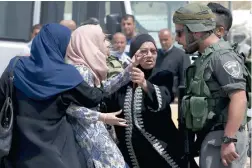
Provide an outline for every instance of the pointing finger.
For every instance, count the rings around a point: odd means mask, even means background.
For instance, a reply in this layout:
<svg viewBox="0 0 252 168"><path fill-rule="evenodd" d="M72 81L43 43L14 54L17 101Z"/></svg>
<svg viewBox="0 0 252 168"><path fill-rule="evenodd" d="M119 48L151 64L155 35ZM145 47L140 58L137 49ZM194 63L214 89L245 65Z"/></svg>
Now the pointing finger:
<svg viewBox="0 0 252 168"><path fill-rule="evenodd" d="M122 113L122 110L120 110L116 112L113 113L116 115L118 115Z"/></svg>
<svg viewBox="0 0 252 168"><path fill-rule="evenodd" d="M228 166L226 159L222 159L222 162L224 166Z"/></svg>
<svg viewBox="0 0 252 168"><path fill-rule="evenodd" d="M118 125L119 126L127 127L128 125L127 124L123 122L119 122Z"/></svg>

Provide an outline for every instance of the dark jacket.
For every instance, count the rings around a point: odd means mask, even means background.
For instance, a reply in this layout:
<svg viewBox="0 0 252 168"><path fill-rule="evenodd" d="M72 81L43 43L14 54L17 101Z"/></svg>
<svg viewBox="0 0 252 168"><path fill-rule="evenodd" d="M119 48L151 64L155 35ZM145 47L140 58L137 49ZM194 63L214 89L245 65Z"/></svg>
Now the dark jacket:
<svg viewBox="0 0 252 168"><path fill-rule="evenodd" d="M127 120L128 127L123 127L115 126L117 137L119 141L119 147L126 161L130 167L138 166L142 168L152 167L165 168L173 167L171 165L182 165L182 161L180 159L183 153L182 147L178 132L172 120L171 115L170 103L173 99L172 87L173 81L173 76L171 72L167 71L163 71L156 74L151 74L147 81L148 89L147 93L143 91L140 87L134 88L132 82L131 82L123 87L106 101L108 111L116 111L122 109L122 113L118 116ZM157 148L154 146L160 146ZM159 153L160 151L164 152Z"/></svg>
<svg viewBox="0 0 252 168"><path fill-rule="evenodd" d="M168 70L172 72L174 76L174 80L173 91L175 94L177 91L177 87L181 85L184 85L184 73L186 68L190 65L190 61L189 56L188 56L180 49L174 46L169 50L169 51L165 53L160 49L158 50L158 54L155 68L159 71L162 70Z"/></svg>
<svg viewBox="0 0 252 168"><path fill-rule="evenodd" d="M30 99L20 90L14 88L14 114L15 112L14 121L14 125L12 145L8 159L14 168L85 168L86 162L83 154L78 152L79 148L75 141L73 131L71 125L68 123L66 115L66 110L70 103L73 102L86 107L93 107L98 105L103 96L103 92L98 89L89 87L85 82L83 82L75 88L46 100L40 101ZM5 100L5 89L7 85L7 71L5 71L1 77L0 86L0 108Z"/></svg>

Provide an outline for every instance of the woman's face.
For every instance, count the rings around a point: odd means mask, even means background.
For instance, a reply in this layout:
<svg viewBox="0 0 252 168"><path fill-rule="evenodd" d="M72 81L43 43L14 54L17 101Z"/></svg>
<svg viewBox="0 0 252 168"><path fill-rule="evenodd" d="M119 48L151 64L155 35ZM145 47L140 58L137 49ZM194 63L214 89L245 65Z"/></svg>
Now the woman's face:
<svg viewBox="0 0 252 168"><path fill-rule="evenodd" d="M143 43L139 49L139 53L136 55L136 59L141 61L139 62L140 66L144 69L150 69L154 68L154 67L156 63L157 54L157 50L155 46L152 42L147 42Z"/></svg>

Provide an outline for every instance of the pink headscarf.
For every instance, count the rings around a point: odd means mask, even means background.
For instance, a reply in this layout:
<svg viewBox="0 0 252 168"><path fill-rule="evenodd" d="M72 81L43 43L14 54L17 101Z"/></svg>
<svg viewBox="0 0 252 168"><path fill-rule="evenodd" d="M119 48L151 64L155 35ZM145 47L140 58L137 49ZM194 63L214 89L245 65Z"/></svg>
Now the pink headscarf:
<svg viewBox="0 0 252 168"><path fill-rule="evenodd" d="M106 56L107 51L104 39L105 39L105 36L103 32L101 27L98 25L85 25L78 28L72 33L69 45L68 46L66 53L66 60L70 60L71 64L76 65L83 65L89 68L92 72L94 76L95 86L99 86L101 83L101 81L106 79L107 77L108 68L106 63L107 55Z"/></svg>

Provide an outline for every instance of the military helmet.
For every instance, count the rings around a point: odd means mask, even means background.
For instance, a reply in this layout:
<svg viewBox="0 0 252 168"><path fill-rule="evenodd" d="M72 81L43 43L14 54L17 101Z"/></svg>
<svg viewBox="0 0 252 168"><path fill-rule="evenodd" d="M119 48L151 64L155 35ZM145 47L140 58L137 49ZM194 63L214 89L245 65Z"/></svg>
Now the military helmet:
<svg viewBox="0 0 252 168"><path fill-rule="evenodd" d="M181 24L186 25L191 32L204 32L212 30L216 28L216 26L215 15L214 15L209 7L205 5L198 3L190 3L183 7L181 7L174 13L173 18L173 22L176 24Z"/></svg>

